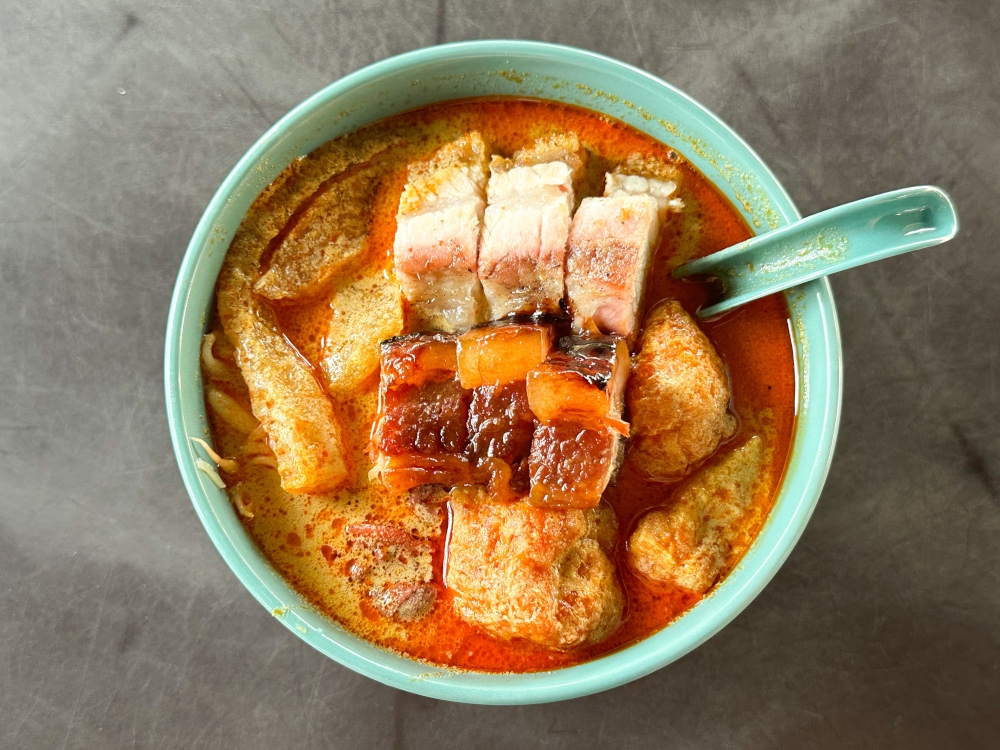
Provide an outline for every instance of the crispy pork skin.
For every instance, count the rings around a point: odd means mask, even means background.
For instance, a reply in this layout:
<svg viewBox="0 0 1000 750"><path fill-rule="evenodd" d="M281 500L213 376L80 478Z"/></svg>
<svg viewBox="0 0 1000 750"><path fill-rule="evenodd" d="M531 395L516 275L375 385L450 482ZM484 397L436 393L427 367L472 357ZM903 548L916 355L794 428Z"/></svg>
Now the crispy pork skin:
<svg viewBox="0 0 1000 750"><path fill-rule="evenodd" d="M677 197L679 178L679 172L670 168L662 166L654 170L661 173L656 177L620 172L614 172L606 174L605 197L616 197L622 195L650 196L655 199L661 220L669 212L675 212L683 209L683 202Z"/></svg>

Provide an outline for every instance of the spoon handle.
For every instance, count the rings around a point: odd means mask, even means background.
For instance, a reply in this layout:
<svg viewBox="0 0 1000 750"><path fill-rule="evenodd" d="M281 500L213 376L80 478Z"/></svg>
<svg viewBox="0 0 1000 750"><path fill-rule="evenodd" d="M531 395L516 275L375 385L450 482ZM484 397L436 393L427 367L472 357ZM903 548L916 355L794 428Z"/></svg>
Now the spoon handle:
<svg viewBox="0 0 1000 750"><path fill-rule="evenodd" d="M708 318L753 300L830 274L892 256L939 244L954 237L958 229L958 218L950 198L942 189L931 186L919 186L892 191L826 210L770 232L757 236L716 253L681 265L673 273L674 277L707 276L717 279L722 288L722 298L698 311L701 318Z"/></svg>

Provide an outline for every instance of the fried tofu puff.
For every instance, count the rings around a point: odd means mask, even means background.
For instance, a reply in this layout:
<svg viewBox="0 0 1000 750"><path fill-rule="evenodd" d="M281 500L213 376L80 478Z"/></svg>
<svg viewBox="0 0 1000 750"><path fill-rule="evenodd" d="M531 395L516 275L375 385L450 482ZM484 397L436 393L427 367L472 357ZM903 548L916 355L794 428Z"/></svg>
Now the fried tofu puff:
<svg viewBox="0 0 1000 750"><path fill-rule="evenodd" d="M379 271L352 280L337 289L330 302L332 313L322 349L321 370L327 390L334 398L349 399L379 368L380 342L400 335L404 328L404 310L399 286L395 280Z"/></svg>
<svg viewBox="0 0 1000 750"><path fill-rule="evenodd" d="M728 410L731 394L725 366L709 340L678 302L670 299L654 308L647 316L626 392L626 398L630 414L632 442L629 459L640 473L655 481L672 481L682 478L692 469L713 454L721 442L731 436L736 428L736 419Z"/></svg>
<svg viewBox="0 0 1000 750"><path fill-rule="evenodd" d="M218 287L219 313L226 335L238 353L237 362L248 388L253 414L263 426L275 455L282 488L288 493L317 493L333 491L349 480L351 471L348 461L344 431L329 399L311 367L280 331L274 311L251 292L250 277L240 266L246 258L232 251L222 270Z"/></svg>
<svg viewBox="0 0 1000 750"><path fill-rule="evenodd" d="M268 245L276 244L262 265L260 276L254 283L254 291L264 297L273 300L302 300L315 297L328 289L340 275L344 267L365 251L371 226L374 200L380 182L378 160L400 143L400 137L375 138L365 143L353 154L348 152L329 176L317 184L314 191L297 206L287 207L288 224Z"/></svg>
<svg viewBox="0 0 1000 750"><path fill-rule="evenodd" d="M464 621L503 640L524 639L547 649L566 650L602 641L617 627L622 613L622 596L609 555L617 533L616 515L606 503L588 510L550 510L524 503L468 503L454 500L450 503L452 519L445 581L454 594L454 609Z"/></svg>
<svg viewBox="0 0 1000 750"><path fill-rule="evenodd" d="M679 487L670 506L651 511L640 520L628 543L628 562L635 570L653 580L672 584L689 593L704 593L716 580L732 548L732 543L741 531L740 521L751 501L754 487L764 463L765 453L763 440L754 435L747 442L729 453L719 461L700 470Z"/></svg>

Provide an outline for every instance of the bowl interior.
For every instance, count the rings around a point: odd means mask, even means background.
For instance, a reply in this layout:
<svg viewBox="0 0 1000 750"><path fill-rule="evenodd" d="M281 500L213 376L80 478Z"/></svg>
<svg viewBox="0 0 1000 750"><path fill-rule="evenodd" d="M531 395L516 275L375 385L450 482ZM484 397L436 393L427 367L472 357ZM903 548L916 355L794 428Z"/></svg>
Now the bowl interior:
<svg viewBox="0 0 1000 750"><path fill-rule="evenodd" d="M787 291L797 363L797 422L788 469L769 519L738 567L704 600L664 630L635 645L584 664L550 672L506 675L471 673L429 666L387 651L354 636L307 604L270 566L241 525L226 495L195 468L196 455L188 436L208 436L199 363L199 348L222 259L236 230L253 200L291 161L331 139L379 119L426 104L470 96L505 95L539 97L580 105L625 121L678 150L723 191L758 233L800 218L792 200L755 153L721 121L689 97L648 74L614 60L581 50L533 42L490 41L461 43L420 50L383 61L341 79L304 102L275 124L236 165L211 201L193 235L181 266L170 308L166 341L165 384L170 431L180 471L199 518L227 563L253 595L287 627L324 654L361 673L392 686L433 697L475 703L522 704L578 697L625 683L672 662L711 636L740 612L769 581L794 546L815 506L829 467L839 419L841 388L841 350L836 314L828 281L821 280Z"/></svg>

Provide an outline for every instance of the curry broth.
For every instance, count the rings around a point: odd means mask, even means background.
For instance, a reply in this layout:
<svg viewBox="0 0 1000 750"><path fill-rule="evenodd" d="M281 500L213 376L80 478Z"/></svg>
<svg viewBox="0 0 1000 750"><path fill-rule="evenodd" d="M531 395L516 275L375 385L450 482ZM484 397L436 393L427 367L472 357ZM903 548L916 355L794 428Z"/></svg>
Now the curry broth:
<svg viewBox="0 0 1000 750"><path fill-rule="evenodd" d="M633 573L625 561L625 541L642 511L668 502L675 485L640 480L628 459L606 496L618 515L620 531L615 561L626 600L622 623L608 639L594 646L566 653L548 651L527 643L509 643L482 634L456 617L443 578L448 521L446 505L415 508L367 480L370 463L365 453L376 408L377 372L350 398L336 404L350 442L355 477L351 486L331 495L290 495L281 489L275 469L249 462L237 475L226 475L230 496L253 511L242 523L271 563L308 601L350 630L375 643L431 663L485 671L534 671L569 666L626 646L661 629L702 598L648 582ZM676 298L692 313L709 298L705 286L671 279L670 270L683 261L711 253L750 237L751 233L740 215L705 177L665 145L621 122L584 109L552 102L502 98L449 102L402 114L330 143L345 144L371 137L388 145L369 163L378 185L370 199L371 221L366 246L324 293L300 303L272 303L284 334L317 370L327 332L350 336L352 320L363 312L337 305L337 289L374 272L392 274L392 248L398 199L406 180L406 166L466 131L479 130L495 152L508 155L541 134L556 130L576 132L589 151L588 164L579 198L602 194L604 174L635 152L675 163L682 171L680 194L687 208L667 222L649 277L646 307L665 297ZM740 431L718 451L724 452L754 431L765 439L769 459L746 521L746 527L722 574L731 569L765 521L780 482L794 426L794 373L787 308L781 295L752 303L716 321L700 324L728 366ZM363 587L348 580L357 553L344 531L347 525L366 521L397 522L420 539L431 539L436 603L431 614L405 624L383 616L368 602ZM327 144L285 170L255 202L241 226L270 239L260 258L266 264L281 236L320 190L338 189L325 175L333 173L338 151ZM233 456L245 439L213 414L210 424L218 451ZM247 390L235 370L231 377L211 377L215 386L249 408ZM209 327L223 338L217 315Z"/></svg>

